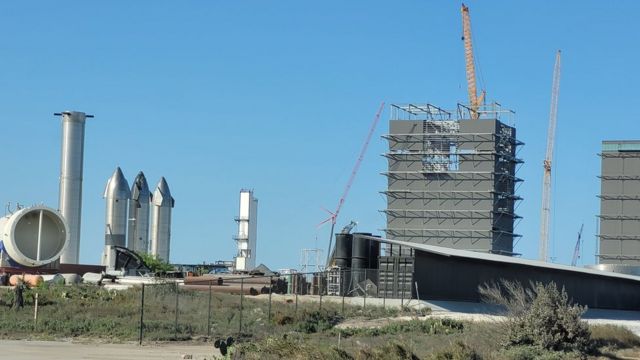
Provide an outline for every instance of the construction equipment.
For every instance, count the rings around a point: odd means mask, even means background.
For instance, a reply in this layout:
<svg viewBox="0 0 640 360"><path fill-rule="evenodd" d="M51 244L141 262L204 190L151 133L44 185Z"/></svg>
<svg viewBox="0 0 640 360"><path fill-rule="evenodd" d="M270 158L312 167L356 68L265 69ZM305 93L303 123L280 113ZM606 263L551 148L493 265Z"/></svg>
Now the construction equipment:
<svg viewBox="0 0 640 360"><path fill-rule="evenodd" d="M344 227L343 228L341 231L342 234L349 234L353 229L353 228L357 226L357 222L351 220L349 224Z"/></svg>
<svg viewBox="0 0 640 360"><path fill-rule="evenodd" d="M327 265L329 262L329 258L331 253L333 234L337 218L351 187L363 160L365 154L371 139L378 123L385 104L386 103L382 102L376 114L369 130L368 134L362 147L358 158L352 170L350 177L334 212L325 209L331 216L317 225L319 226L330 221L331 221L331 226L330 239L327 257Z"/></svg>
<svg viewBox="0 0 640 360"><path fill-rule="evenodd" d="M547 139L546 153L543 165L544 173L543 178L542 201L541 228L540 233L539 256L539 260L547 262L548 258L549 227L550 217L551 195L551 174L553 154L557 113L560 79L561 50L558 50L556 56L553 76L551 98L550 116Z"/></svg>
<svg viewBox="0 0 640 360"><path fill-rule="evenodd" d="M483 89L479 98L477 94L474 56L472 43L471 24L470 19L469 8L462 3L461 9L463 25L463 34L462 39L464 43L466 70L466 74L468 89L469 103L471 111L471 116L474 120L479 118L479 113L478 111L480 106L484 101L486 93Z"/></svg>
<svg viewBox="0 0 640 360"><path fill-rule="evenodd" d="M581 237L583 230L584 224L582 224L578 233L577 241L575 247L571 265L576 267L577 261L580 257Z"/></svg>

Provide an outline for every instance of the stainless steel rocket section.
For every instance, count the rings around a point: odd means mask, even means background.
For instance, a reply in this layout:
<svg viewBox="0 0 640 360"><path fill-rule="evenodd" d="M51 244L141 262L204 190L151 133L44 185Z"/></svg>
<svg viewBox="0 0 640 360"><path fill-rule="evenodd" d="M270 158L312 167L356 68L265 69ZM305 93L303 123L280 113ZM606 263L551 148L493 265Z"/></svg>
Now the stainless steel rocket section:
<svg viewBox="0 0 640 360"><path fill-rule="evenodd" d="M108 181L103 195L106 200L105 235L105 245L102 260L102 265L107 266L108 269L113 269L115 265L111 250L112 245L126 247L126 231L127 219L128 201L131 195L129 186L120 168L118 166Z"/></svg>
<svg viewBox="0 0 640 360"><path fill-rule="evenodd" d="M60 212L65 219L69 227L69 243L63 252L60 258L61 263L73 264L77 264L79 260L81 220L82 192L83 168L84 138L85 119L94 117L81 112L71 111L66 111L62 113L56 113L55 115L62 116L62 147L60 180L59 199L59 208Z"/></svg>
<svg viewBox="0 0 640 360"><path fill-rule="evenodd" d="M141 170L136 177L132 186L131 193L131 198L129 202L128 248L139 253L149 253L149 210L151 195L145 175Z"/></svg>
<svg viewBox="0 0 640 360"><path fill-rule="evenodd" d="M107 182L103 197L106 199L106 213L105 246L114 245L126 247L126 233L128 200L131 196L129 186L120 168L118 166L113 174Z"/></svg>
<svg viewBox="0 0 640 360"><path fill-rule="evenodd" d="M172 197L166 181L163 176L154 191L151 203L152 207L151 212L151 254L168 262L169 260L171 225L171 213L175 203Z"/></svg>

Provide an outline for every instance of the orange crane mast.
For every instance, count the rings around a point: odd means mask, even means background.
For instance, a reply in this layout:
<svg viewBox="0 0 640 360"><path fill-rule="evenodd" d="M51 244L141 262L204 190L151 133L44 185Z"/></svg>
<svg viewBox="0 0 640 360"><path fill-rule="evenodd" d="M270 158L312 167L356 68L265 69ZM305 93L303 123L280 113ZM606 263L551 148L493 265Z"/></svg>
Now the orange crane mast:
<svg viewBox="0 0 640 360"><path fill-rule="evenodd" d="M478 98L477 91L475 69L475 64L472 41L471 26L469 8L462 3L461 9L463 26L463 34L462 39L464 42L464 46L466 69L466 76L468 88L469 103L471 110L471 115L473 119L478 119L479 115L478 111L480 106L484 101L485 95L484 89Z"/></svg>

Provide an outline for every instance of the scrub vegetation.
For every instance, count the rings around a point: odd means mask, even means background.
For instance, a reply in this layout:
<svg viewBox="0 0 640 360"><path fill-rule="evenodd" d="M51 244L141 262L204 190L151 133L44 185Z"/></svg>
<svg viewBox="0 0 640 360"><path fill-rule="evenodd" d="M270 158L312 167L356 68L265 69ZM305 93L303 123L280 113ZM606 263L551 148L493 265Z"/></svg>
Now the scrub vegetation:
<svg viewBox="0 0 640 360"><path fill-rule="evenodd" d="M144 301L144 342L163 341L213 341L233 337L235 341L229 357L241 359L516 359L603 359L632 358L640 356L640 338L625 328L608 325L588 326L580 318L584 309L569 302L565 292L554 285L532 284L527 288L511 283L484 286L482 291L488 301L502 305L506 315L503 322L464 322L452 319L431 317L422 313L371 306L363 307L346 305L343 313L341 304L323 302L321 309L318 302L273 301L269 317L269 303L265 298L243 297L242 332L239 332L240 312L240 296L214 293L211 297L210 329L207 329L209 292L177 290L174 284L146 286ZM73 287L57 286L42 286L25 292L25 308L13 309L13 291L8 288L0 289L0 337L15 339L75 339L84 341L123 342L137 342L140 330L141 288L115 291L87 285ZM38 320L34 320L35 293L38 293ZM176 299L178 309L176 326Z"/></svg>

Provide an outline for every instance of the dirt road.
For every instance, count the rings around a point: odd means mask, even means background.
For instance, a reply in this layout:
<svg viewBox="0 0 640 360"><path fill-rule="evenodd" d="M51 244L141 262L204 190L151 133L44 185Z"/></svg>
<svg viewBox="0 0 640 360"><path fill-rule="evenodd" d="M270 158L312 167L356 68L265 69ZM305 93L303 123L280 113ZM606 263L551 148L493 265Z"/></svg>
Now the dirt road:
<svg viewBox="0 0 640 360"><path fill-rule="evenodd" d="M33 341L11 340L0 340L0 347L1 351L0 358L16 360L40 360L44 359L53 360L73 359L110 360L117 359L122 360L126 359L155 360L177 360L182 359L183 355L192 355L193 360L214 359L214 348L209 344L188 344L182 343L178 344L166 343L140 346L136 344L88 344L59 341Z"/></svg>

